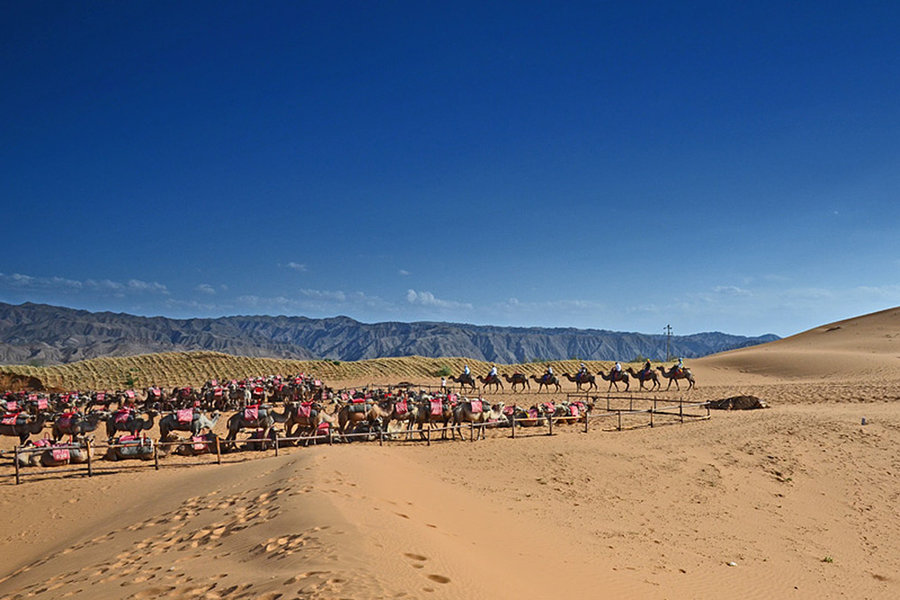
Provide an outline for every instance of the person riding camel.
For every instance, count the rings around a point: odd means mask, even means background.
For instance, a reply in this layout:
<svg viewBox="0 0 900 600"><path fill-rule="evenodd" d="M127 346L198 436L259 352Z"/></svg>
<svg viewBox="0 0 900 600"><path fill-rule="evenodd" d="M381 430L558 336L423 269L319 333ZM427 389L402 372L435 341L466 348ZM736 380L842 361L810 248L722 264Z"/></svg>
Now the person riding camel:
<svg viewBox="0 0 900 600"><path fill-rule="evenodd" d="M677 364L676 364L672 367L672 371L677 374L682 372L684 368L683 359L679 357L677 359Z"/></svg>
<svg viewBox="0 0 900 600"><path fill-rule="evenodd" d="M622 370L621 364L617 361L616 361L610 372L610 377L611 375L613 381L617 381L621 378Z"/></svg>
<svg viewBox="0 0 900 600"><path fill-rule="evenodd" d="M463 376L465 377L469 377L470 375L470 370L467 364L465 364L464 367L463 372Z"/></svg>
<svg viewBox="0 0 900 600"><path fill-rule="evenodd" d="M644 365L642 372L643 375L646 376L646 374L650 373L651 369L651 362L648 358Z"/></svg>
<svg viewBox="0 0 900 600"><path fill-rule="evenodd" d="M492 365L492 367L488 375L487 380L490 381L495 381L499 379L498 372L496 366Z"/></svg>
<svg viewBox="0 0 900 600"><path fill-rule="evenodd" d="M588 370L586 364L583 362L580 363L580 368L578 373L578 377L580 378L585 376L588 374Z"/></svg>

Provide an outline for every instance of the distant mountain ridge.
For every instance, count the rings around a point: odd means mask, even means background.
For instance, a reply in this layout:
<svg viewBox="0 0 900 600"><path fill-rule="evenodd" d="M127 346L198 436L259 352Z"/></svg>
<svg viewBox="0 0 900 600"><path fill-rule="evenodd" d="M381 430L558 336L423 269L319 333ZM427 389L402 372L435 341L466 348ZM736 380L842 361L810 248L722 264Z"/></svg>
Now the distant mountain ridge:
<svg viewBox="0 0 900 600"><path fill-rule="evenodd" d="M576 358L586 360L630 360L639 355L661 360L666 354L666 336L590 329L501 327L435 322L388 322L365 324L343 316L321 319L279 316L243 316L185 319L135 316L123 313L95 312L31 303L16 305L0 303L0 364L57 364L92 358L178 351L208 350L243 356L300 359L322 358L346 361L414 355L429 357L464 357L499 363L509 363ZM671 337L669 354L691 358L777 340L774 334L750 337L713 332Z"/></svg>

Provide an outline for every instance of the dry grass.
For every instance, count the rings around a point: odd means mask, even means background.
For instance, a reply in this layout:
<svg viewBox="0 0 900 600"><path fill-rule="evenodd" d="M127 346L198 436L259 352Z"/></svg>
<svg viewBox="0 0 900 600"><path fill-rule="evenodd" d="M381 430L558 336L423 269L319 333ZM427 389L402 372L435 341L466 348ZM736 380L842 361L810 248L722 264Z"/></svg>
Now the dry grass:
<svg viewBox="0 0 900 600"><path fill-rule="evenodd" d="M407 379L439 378L439 373L445 366L454 374L459 374L467 363L474 374L487 374L492 363L462 358L427 358L417 356L375 359L352 362L341 362L325 360L307 361L244 357L212 352L195 352L147 354L127 357L99 358L62 365L39 367L20 365L0 367L0 373L32 376L38 378L46 387L67 390L82 389L122 389L131 378L136 388L158 385L169 387L181 385L199 385L211 378L240 379L249 376L276 374L289 375L301 372L312 373L326 380L341 380L369 378L374 382L396 382ZM557 374L577 371L580 361L571 360L507 365L498 365L500 372L510 374L514 372L539 375L551 364ZM611 361L591 361L586 363L592 372L610 369Z"/></svg>

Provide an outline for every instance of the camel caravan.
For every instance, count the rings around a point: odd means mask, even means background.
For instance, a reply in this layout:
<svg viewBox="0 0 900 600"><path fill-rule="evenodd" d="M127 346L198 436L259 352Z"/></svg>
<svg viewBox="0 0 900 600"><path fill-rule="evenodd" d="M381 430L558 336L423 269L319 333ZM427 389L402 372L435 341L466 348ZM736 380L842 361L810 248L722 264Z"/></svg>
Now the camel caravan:
<svg viewBox="0 0 900 600"><path fill-rule="evenodd" d="M472 436L484 437L487 427L543 427L549 419L558 424L585 422L593 406L588 397L576 402L539 402L526 406L484 400L484 392L502 392L506 381L514 393L536 390L560 393L562 378L576 384L577 392L598 390L597 377L609 382L609 390L622 384L627 392L632 379L650 391L661 389L661 376L678 385L678 379L687 379L691 388L695 381L689 369L682 367L650 369L648 364L641 370L613 368L609 373L588 373L583 363L580 373L555 375L550 367L544 375L501 374L493 367L488 375L475 377L467 370L449 380L459 385L458 394L443 381L439 391L414 390L415 385L408 382L384 389L330 389L319 379L302 373L292 377L270 376L239 380L211 379L200 387L180 386L168 390L156 385L138 390L4 393L0 398L0 435L18 438L15 460L21 466L54 466L86 462L99 444L94 439L105 431L106 452L101 458L108 460L153 459L172 453L191 456L247 450L264 450L286 444L304 445L365 440L431 440L432 431L443 439L456 439L468 425ZM224 438L213 432L220 421L227 426ZM148 437L155 426L160 436L155 440ZM472 399L460 394L472 392Z"/></svg>

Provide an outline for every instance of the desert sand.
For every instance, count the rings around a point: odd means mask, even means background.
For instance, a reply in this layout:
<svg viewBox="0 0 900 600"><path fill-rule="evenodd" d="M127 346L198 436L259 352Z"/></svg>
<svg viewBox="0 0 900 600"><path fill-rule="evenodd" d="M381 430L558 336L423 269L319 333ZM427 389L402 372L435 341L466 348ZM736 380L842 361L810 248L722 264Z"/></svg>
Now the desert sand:
<svg viewBox="0 0 900 600"><path fill-rule="evenodd" d="M13 486L8 466L0 474L0 558L0 598L610 598L900 598L900 308L828 325L773 343L688 361L699 386L680 395L695 402L751 393L770 403L770 410L713 412L711 420L683 423L661 420L651 429L645 417L631 417L619 433L612 422L595 424L587 434L577 426L557 427L555 434L509 439L509 430L490 430L485 441L384 445L365 443L293 449L220 465L174 466L84 477L33 479ZM524 405L555 396L506 393L485 397ZM363 383L328 381L335 386Z"/></svg>

